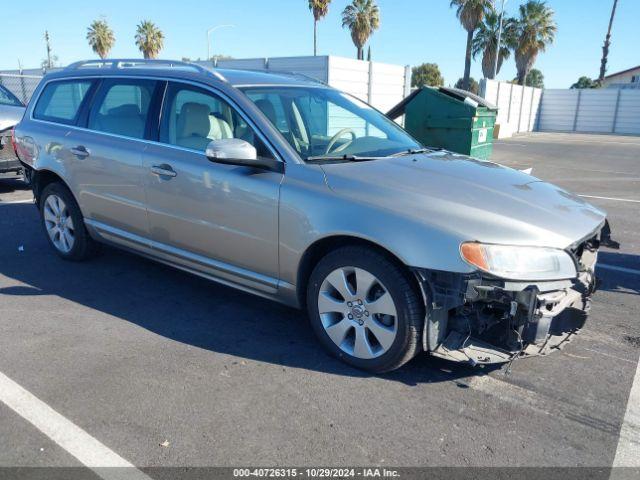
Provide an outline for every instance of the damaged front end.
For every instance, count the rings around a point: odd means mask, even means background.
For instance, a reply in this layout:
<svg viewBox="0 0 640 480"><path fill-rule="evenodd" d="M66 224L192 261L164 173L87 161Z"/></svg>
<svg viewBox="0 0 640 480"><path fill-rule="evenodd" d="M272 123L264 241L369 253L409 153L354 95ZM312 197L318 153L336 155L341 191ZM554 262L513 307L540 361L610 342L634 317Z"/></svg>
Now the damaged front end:
<svg viewBox="0 0 640 480"><path fill-rule="evenodd" d="M591 298L596 289L595 266L599 247L603 244L611 246L611 241L607 224L599 234L595 234L571 248L570 252L576 263L578 272L577 278L568 280L525 282L500 279L485 273L460 274L448 272L421 270L416 271L429 306L423 337L424 349L435 356L453 361L468 363L473 365L505 363L519 357L544 355L561 348L572 339L584 324L590 308Z"/></svg>

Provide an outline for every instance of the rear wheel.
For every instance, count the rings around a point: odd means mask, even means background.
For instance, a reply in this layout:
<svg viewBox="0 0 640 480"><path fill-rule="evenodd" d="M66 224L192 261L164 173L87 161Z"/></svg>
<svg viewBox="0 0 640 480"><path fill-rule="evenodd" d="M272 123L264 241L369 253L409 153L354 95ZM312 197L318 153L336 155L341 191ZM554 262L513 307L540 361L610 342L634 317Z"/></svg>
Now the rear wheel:
<svg viewBox="0 0 640 480"><path fill-rule="evenodd" d="M357 246L341 248L325 256L314 269L308 286L307 299L308 312L313 328L321 342L333 355L358 368L378 373L396 369L414 357L421 349L420 337L424 320L424 306L420 296L409 275L403 268L385 256L372 249Z"/></svg>
<svg viewBox="0 0 640 480"><path fill-rule="evenodd" d="M67 260L80 261L90 257L96 252L96 245L87 232L81 212L73 196L65 186L59 183L52 183L45 187L40 197L40 209L42 224L50 244L59 256Z"/></svg>

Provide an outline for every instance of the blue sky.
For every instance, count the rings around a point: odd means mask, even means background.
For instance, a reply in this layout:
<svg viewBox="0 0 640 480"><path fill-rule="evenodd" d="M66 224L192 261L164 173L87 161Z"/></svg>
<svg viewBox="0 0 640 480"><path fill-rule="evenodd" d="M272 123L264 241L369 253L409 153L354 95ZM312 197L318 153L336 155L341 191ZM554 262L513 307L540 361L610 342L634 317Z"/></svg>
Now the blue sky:
<svg viewBox="0 0 640 480"><path fill-rule="evenodd" d="M136 25L142 18L154 21L166 35L163 58L206 57L206 29L219 24L234 24L235 28L221 29L212 35L212 51L239 58L312 55L312 17L307 7L307 0L279 0L267 2L262 0L111 0L104 2L81 0L22 0L3 10L0 34L0 69L17 68L19 58L24 68L37 67L46 55L43 37L46 28L50 32L53 50L63 64L94 56L85 39L86 29L93 19L104 16L113 28L117 40L111 56L139 57L133 41ZM374 60L404 65L431 62L438 63L448 85L454 83L463 74L465 34L447 0L378 0L382 17L381 29L372 37L371 43ZM542 69L547 87L566 88L581 75L597 76L602 45L613 0L547 0L555 12L559 28L556 43L539 57L536 67ZM609 73L640 65L640 29L637 24L640 13L640 0L619 0L609 64ZM353 57L356 52L348 32L340 27L340 13L349 0L333 0L329 15L320 25L320 53ZM507 80L515 77L515 64L510 60L502 69L500 77ZM515 13L522 0L508 0L507 13ZM473 65L472 74L476 79L482 77L479 58Z"/></svg>

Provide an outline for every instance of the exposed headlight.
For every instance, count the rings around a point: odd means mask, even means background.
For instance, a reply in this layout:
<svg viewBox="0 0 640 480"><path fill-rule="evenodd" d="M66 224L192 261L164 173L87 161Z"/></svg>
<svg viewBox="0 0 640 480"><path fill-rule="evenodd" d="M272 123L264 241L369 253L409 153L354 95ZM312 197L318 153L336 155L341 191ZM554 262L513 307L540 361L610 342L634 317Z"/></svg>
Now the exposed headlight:
<svg viewBox="0 0 640 480"><path fill-rule="evenodd" d="M575 278L577 273L574 261L570 255L563 250L543 247L528 247L484 244L473 242L461 244L461 256L468 263L482 270L498 277L514 280L551 280Z"/></svg>

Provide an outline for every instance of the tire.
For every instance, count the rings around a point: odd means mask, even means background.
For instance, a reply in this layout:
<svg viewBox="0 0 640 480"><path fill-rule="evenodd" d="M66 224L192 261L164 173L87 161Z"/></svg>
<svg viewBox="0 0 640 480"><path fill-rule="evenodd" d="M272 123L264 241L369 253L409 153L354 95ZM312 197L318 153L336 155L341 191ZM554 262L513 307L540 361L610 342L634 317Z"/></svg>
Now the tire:
<svg viewBox="0 0 640 480"><path fill-rule="evenodd" d="M387 372L398 368L408 362L422 350L421 341L425 308L421 295L405 269L384 255L370 248L359 246L345 246L327 254L317 265L312 272L307 290L307 307L311 325L323 346L334 356L359 369L377 373Z"/></svg>
<svg viewBox="0 0 640 480"><path fill-rule="evenodd" d="M42 226L47 239L54 250L61 258L71 261L82 261L92 257L97 252L97 244L89 235L85 226L83 217L79 207L72 194L65 185L55 182L46 186L40 196L40 214ZM66 229L70 235L61 234Z"/></svg>

